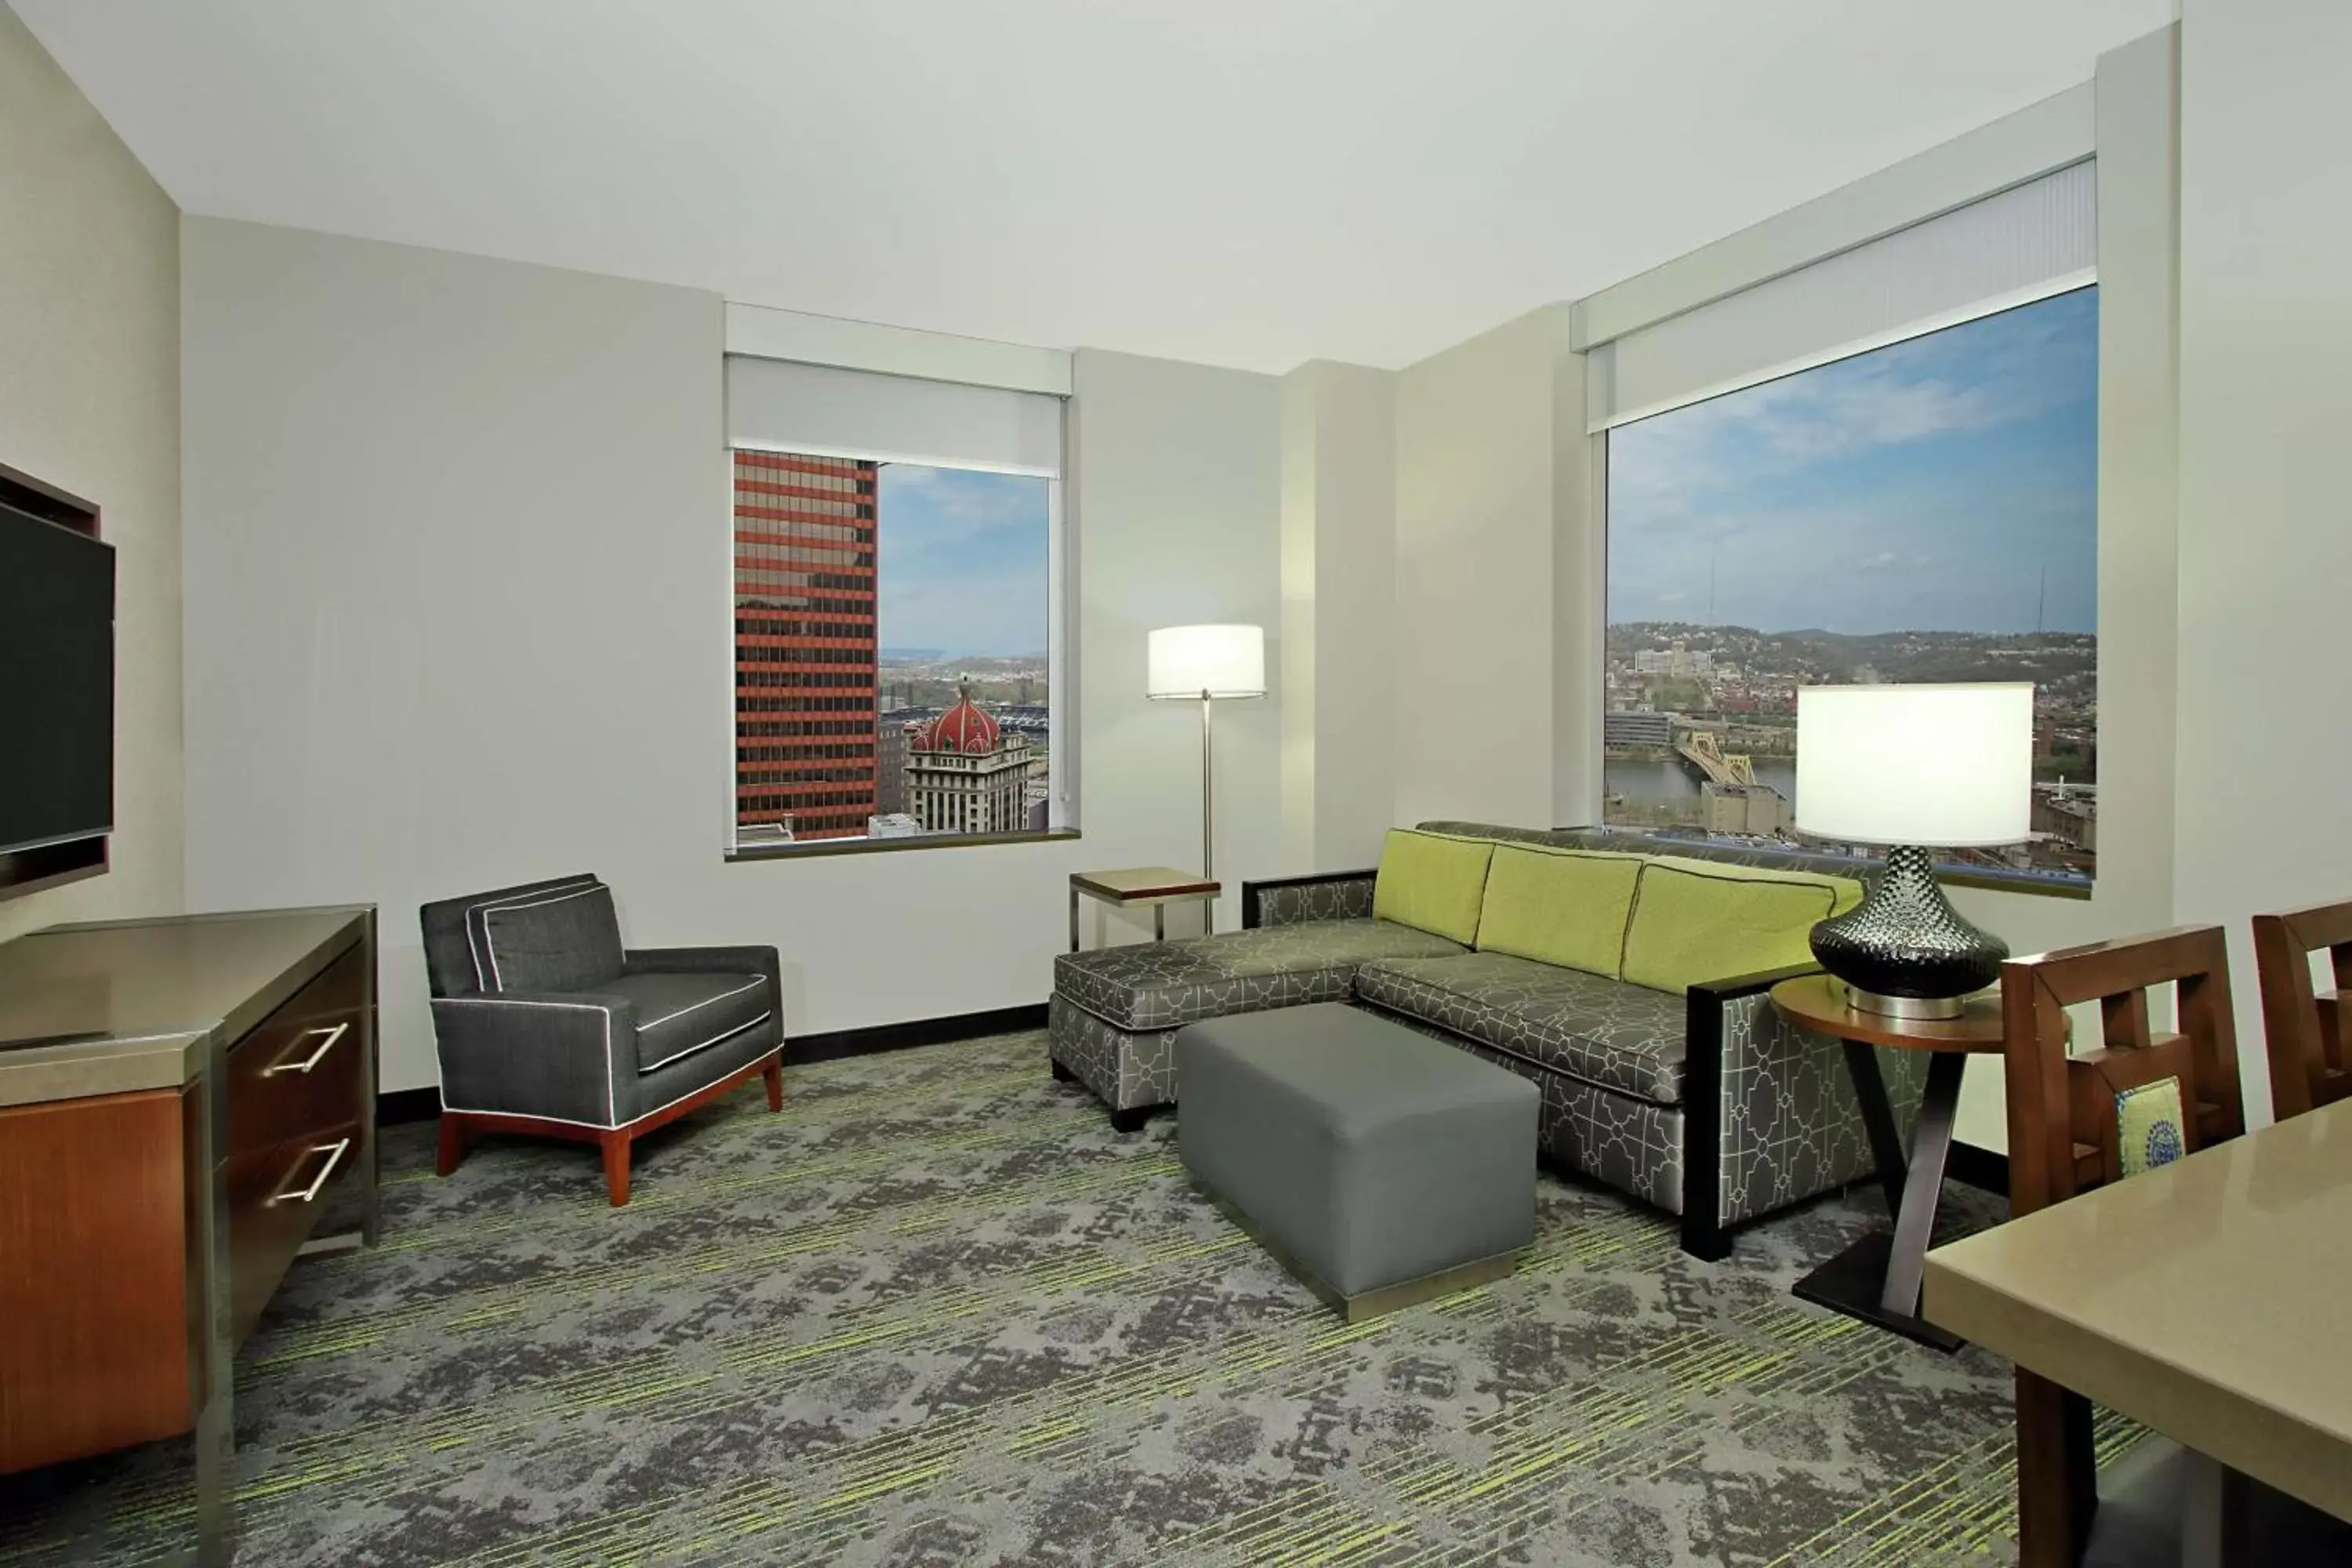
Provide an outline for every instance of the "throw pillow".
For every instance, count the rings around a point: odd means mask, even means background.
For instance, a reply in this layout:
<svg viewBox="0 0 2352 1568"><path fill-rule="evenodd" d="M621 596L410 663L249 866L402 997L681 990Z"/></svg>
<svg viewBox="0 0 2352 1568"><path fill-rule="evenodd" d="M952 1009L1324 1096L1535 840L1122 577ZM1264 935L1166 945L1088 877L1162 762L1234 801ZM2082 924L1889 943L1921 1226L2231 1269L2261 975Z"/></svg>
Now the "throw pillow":
<svg viewBox="0 0 2352 1568"><path fill-rule="evenodd" d="M1625 934L1643 858L1612 852L1557 849L1501 843L1493 853L1477 934L1477 948L1576 969L1614 979L1621 977Z"/></svg>
<svg viewBox="0 0 2352 1568"><path fill-rule="evenodd" d="M1464 838L1405 829L1393 829L1387 835L1375 881L1374 918L1412 927L1467 945L1475 942L1489 863L1495 846L1488 840Z"/></svg>

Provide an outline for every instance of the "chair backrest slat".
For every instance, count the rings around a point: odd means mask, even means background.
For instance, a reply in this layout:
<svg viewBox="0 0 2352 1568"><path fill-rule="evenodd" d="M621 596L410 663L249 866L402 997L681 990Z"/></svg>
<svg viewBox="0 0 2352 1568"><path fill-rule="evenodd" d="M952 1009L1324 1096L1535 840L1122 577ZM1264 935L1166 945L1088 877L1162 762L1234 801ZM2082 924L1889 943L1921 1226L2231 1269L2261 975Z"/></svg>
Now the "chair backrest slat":
<svg viewBox="0 0 2352 1568"><path fill-rule="evenodd" d="M2002 970L2012 1214L2022 1214L2069 1198L2095 1177L2113 1181L2125 1167L2118 1124L2119 1096L2173 1079L2179 1084L2181 1148L2191 1149L2243 1132L2243 1119L2223 932L2218 927L2200 925L2011 960ZM2068 1054L2068 1007L2096 1002L2101 1016L2101 1046L2078 1057ZM2148 989L2167 983L2175 985L2179 1032L2157 1032L2151 1026ZM2099 1152L2095 1161L2077 1159L2084 1148Z"/></svg>
<svg viewBox="0 0 2352 1568"><path fill-rule="evenodd" d="M2352 1064L2346 1061L2341 996L2352 991L2352 901L2253 917L2252 927L2271 1075L2273 1117L2283 1119L2352 1096ZM2312 980L2310 954L2326 952L2336 993L2319 994Z"/></svg>

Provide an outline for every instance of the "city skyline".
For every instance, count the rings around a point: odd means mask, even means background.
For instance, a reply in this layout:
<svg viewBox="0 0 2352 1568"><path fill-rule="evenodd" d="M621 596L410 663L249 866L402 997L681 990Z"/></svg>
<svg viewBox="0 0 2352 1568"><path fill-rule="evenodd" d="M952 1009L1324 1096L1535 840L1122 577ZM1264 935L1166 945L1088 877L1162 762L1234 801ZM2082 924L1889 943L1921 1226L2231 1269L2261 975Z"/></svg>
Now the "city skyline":
<svg viewBox="0 0 2352 1568"><path fill-rule="evenodd" d="M877 642L884 650L914 649L933 654L934 660L972 657L1045 658L1047 651L1051 481L1041 476L1007 474L906 463L884 463L877 472Z"/></svg>
<svg viewBox="0 0 2352 1568"><path fill-rule="evenodd" d="M2096 289L2085 288L1622 426L1609 434L1609 621L1659 621L1861 634L1910 630L1965 633L2095 632Z"/></svg>

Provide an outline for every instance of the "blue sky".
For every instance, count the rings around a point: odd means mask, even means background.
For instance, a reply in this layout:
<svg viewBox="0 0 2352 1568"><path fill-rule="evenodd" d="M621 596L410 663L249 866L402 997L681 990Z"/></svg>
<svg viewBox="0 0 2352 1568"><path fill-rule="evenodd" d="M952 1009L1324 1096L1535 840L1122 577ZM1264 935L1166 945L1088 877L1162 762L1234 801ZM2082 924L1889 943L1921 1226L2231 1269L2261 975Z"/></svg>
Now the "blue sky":
<svg viewBox="0 0 2352 1568"><path fill-rule="evenodd" d="M2095 631L2096 289L2084 289L1618 427L1609 447L1609 616L1613 621L1675 620L1748 626L1762 630L2030 632L2034 629L2038 587L2047 571L2046 630Z"/></svg>
<svg viewBox="0 0 2352 1568"><path fill-rule="evenodd" d="M1048 641L1049 482L1044 478L894 463L882 466L877 478L878 644L883 647L939 649L944 657L1043 655Z"/></svg>

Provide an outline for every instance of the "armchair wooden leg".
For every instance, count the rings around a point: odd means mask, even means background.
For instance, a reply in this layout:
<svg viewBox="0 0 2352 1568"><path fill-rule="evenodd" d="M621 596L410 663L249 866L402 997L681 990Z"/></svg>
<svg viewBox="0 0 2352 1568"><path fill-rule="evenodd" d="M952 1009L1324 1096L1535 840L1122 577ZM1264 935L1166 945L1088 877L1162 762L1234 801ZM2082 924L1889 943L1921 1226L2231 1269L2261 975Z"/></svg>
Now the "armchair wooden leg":
<svg viewBox="0 0 2352 1568"><path fill-rule="evenodd" d="M624 1206L628 1203L630 1195L632 1133L625 1129L602 1131L600 1141L611 1207Z"/></svg>
<svg viewBox="0 0 2352 1568"><path fill-rule="evenodd" d="M445 1177L454 1173L463 1162L467 1152L467 1135L462 1119L456 1113L445 1110L439 1117L436 1173Z"/></svg>
<svg viewBox="0 0 2352 1568"><path fill-rule="evenodd" d="M769 1107L772 1112L781 1112L783 1101L782 1064L782 1051L780 1051L767 1062L763 1074L766 1086Z"/></svg>

